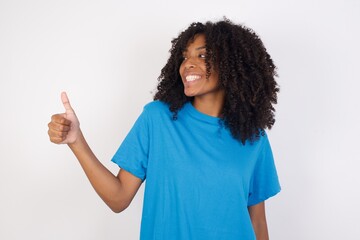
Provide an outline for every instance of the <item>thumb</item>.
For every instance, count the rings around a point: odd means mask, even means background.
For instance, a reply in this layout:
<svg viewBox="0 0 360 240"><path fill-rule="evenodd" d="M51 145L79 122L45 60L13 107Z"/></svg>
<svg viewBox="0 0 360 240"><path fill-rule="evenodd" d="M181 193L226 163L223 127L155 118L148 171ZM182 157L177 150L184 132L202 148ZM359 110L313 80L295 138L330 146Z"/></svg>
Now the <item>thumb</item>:
<svg viewBox="0 0 360 240"><path fill-rule="evenodd" d="M74 111L71 106L70 103L70 102L66 93L67 92L62 92L61 95L61 99L64 107L66 111L66 113L74 113Z"/></svg>

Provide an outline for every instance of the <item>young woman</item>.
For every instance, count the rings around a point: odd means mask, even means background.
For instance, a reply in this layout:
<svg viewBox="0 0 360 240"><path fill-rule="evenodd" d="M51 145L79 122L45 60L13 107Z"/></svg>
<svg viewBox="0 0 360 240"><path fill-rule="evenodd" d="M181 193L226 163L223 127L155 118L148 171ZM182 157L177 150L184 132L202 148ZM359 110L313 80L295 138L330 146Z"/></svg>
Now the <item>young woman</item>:
<svg viewBox="0 0 360 240"><path fill-rule="evenodd" d="M274 104L276 103L278 88L274 78L276 74L274 64L258 36L251 30L241 25L236 25L226 19L218 22L193 23L172 42L171 55L159 78L158 90L154 97L154 101L146 105L142 113L112 159L121 169L116 177L103 166L90 149L79 127L79 122L65 93L61 94L66 113L53 115L49 127L50 140L55 143L68 144L80 163L95 190L108 206L115 212L121 212L128 206L142 183L146 180L141 231L141 239L187 239L205 240L234 239L268 239L264 201L281 191L270 146L265 130L274 124Z"/></svg>

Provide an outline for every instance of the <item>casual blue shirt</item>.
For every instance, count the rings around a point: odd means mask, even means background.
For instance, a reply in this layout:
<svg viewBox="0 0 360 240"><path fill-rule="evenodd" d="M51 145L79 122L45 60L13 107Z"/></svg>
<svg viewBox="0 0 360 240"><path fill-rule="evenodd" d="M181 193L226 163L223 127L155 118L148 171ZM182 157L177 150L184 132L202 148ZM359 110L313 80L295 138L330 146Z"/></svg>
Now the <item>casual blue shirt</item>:
<svg viewBox="0 0 360 240"><path fill-rule="evenodd" d="M112 160L122 168L139 178L146 180L140 240L230 240L234 239L253 240L255 236L247 207L261 202L278 193L280 188L271 148L266 134L257 141L253 143L248 142L244 145L239 141L233 138L230 132L218 118L203 114L194 108L189 101L179 112L177 120L172 119L173 114L165 103L158 101L154 101L145 106L141 114L119 148Z"/></svg>

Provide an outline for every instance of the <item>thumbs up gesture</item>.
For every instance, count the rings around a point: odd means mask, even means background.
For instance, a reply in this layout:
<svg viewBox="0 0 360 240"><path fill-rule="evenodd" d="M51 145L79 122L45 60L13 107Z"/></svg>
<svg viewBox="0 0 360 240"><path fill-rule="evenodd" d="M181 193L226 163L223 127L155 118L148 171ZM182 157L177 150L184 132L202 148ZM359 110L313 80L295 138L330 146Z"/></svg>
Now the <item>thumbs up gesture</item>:
<svg viewBox="0 0 360 240"><path fill-rule="evenodd" d="M78 138L81 134L79 121L73 109L70 104L67 94L64 91L61 95L62 102L65 109L65 113L56 114L51 117L51 121L48 125L49 128L48 133L51 142L58 144L70 144L75 143Z"/></svg>

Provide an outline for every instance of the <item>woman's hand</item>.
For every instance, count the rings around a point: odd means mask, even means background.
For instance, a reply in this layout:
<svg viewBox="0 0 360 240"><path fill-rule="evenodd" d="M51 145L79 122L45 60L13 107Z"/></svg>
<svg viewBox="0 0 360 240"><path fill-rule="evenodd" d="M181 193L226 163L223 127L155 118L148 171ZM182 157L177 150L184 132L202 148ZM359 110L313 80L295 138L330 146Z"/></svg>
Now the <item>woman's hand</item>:
<svg viewBox="0 0 360 240"><path fill-rule="evenodd" d="M49 128L48 133L51 142L58 144L73 144L78 140L81 135L81 133L79 121L74 111L71 106L68 98L66 92L62 92L61 99L65 109L65 113L56 114L51 117L51 121L48 125Z"/></svg>
<svg viewBox="0 0 360 240"><path fill-rule="evenodd" d="M115 212L121 212L129 205L142 183L141 179L122 169L119 172L117 176L111 173L96 157L88 145L80 129L78 119L70 104L69 99L64 91L61 95L61 99L65 109L65 113L52 115L51 121L48 125L49 128L48 133L51 142L58 144L68 144L78 160L93 187L106 204Z"/></svg>

